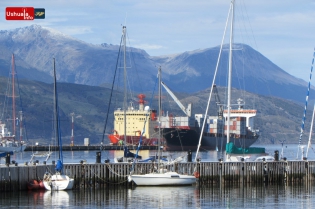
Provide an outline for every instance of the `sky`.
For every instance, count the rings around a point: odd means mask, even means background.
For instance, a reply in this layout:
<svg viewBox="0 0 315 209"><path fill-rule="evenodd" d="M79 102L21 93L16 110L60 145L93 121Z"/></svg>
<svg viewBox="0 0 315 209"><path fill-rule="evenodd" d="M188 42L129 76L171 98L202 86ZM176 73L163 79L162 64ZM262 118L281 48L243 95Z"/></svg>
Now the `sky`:
<svg viewBox="0 0 315 209"><path fill-rule="evenodd" d="M144 49L150 56L157 56L175 54L218 46L221 43L231 0L104 0L0 0L0 30L10 30L35 24L55 29L65 34L92 44L98 44L105 43L119 45L121 37L123 24L127 27L127 42L128 46ZM278 66L290 74L305 81L309 80L315 44L315 0L304 0L300 1L294 0L265 0L261 1L253 0L236 0L235 9L234 42L247 44L262 54ZM45 19L29 21L9 21L5 19L5 7L18 7L19 6L45 8L46 15Z"/></svg>

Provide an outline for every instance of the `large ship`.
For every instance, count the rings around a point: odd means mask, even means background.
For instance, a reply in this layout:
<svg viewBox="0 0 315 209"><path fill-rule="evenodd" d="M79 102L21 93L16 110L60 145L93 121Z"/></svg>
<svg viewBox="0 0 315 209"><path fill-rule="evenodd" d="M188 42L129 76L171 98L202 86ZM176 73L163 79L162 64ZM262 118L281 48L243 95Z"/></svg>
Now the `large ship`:
<svg viewBox="0 0 315 209"><path fill-rule="evenodd" d="M138 145L141 136L142 138L142 145L157 145L158 139L158 133L157 126L158 128L157 111L155 110L151 110L148 106L144 106L145 100L144 102L145 94L138 94L139 102L139 108L137 109L134 108L132 103L130 103L127 110L125 111L120 108L114 111L114 128L113 133L108 135L110 142L115 145L122 145L126 142L126 145ZM125 135L125 126L126 128L126 138ZM126 123L124 122L126 118Z"/></svg>
<svg viewBox="0 0 315 209"><path fill-rule="evenodd" d="M218 116L205 116L202 114L196 114L191 118L191 104L185 109L184 107L164 83L161 83L187 116L179 117L173 117L172 115L162 116L161 121L161 126L165 143L164 149L168 151L181 151L196 150L199 143L203 121L206 120L205 126L203 130L200 149L203 150L213 150L224 151L226 147L227 139L227 110L223 110L222 106L218 101L219 107ZM230 142L233 142L236 147L240 147L247 148L257 141L258 137L258 130L254 130L254 119L257 111L253 109L243 109L242 99L238 99L238 109L230 109L230 122L229 126L230 138ZM217 93L216 87L215 89Z"/></svg>

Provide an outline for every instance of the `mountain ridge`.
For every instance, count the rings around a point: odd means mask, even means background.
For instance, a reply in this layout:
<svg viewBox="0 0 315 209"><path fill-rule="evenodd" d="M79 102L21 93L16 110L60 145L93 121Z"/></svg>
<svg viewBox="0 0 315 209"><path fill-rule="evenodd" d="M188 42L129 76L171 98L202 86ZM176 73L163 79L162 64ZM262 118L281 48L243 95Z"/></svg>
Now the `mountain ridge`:
<svg viewBox="0 0 315 209"><path fill-rule="evenodd" d="M17 69L22 78L32 79L48 83L52 75L51 68L52 58L56 58L57 76L58 81L72 83L98 86L111 84L116 71L122 66L122 61L117 58L123 55L118 53L119 45L102 43L98 45L87 43L49 28L36 25L32 25L23 28L19 28L8 31L0 31L0 45L2 49L0 53L0 75L8 75L11 58L11 54L15 53ZM134 87L133 91L142 91L150 88L150 84L155 82L158 67L162 66L162 78L173 91L180 92L195 93L211 86L219 50L219 46L209 48L193 50L174 55L151 56L141 49L127 47L128 69L128 77ZM233 87L259 94L279 97L302 103L305 99L306 82L287 73L251 47L247 45L238 43L233 45L240 50L235 50L233 58L234 67L232 83ZM227 50L223 50L222 60L218 70L222 71L227 67ZM216 84L225 87L226 74L221 73L217 75ZM315 90L311 89L313 95ZM134 69L138 73L133 73Z"/></svg>

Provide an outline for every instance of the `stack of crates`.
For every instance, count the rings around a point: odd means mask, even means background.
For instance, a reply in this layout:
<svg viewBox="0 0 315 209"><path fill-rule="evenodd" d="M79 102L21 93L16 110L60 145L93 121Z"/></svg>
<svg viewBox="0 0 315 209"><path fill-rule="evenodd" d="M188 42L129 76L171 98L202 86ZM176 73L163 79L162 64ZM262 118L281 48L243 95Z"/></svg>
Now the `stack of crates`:
<svg viewBox="0 0 315 209"><path fill-rule="evenodd" d="M230 128L230 132L231 134L242 135L246 135L246 118L244 117L236 117L234 118L230 118L230 124L229 122ZM224 127L225 133L226 135L227 133L227 123Z"/></svg>

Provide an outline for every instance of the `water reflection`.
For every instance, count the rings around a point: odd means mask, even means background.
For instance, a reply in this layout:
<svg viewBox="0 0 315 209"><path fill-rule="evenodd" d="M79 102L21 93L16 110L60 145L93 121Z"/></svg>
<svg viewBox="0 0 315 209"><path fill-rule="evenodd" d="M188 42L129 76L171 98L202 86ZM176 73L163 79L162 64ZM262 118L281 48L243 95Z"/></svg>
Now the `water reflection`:
<svg viewBox="0 0 315 209"><path fill-rule="evenodd" d="M43 205L46 206L61 207L65 207L69 206L70 196L71 193L72 195L72 191L45 191L43 198Z"/></svg>
<svg viewBox="0 0 315 209"><path fill-rule="evenodd" d="M167 207L172 208L196 208L200 207L199 198L199 192L197 187L191 186L185 186L181 187L137 187L134 189L128 189L128 196L131 200L133 199L141 205L145 205L147 209L148 208L163 208Z"/></svg>
<svg viewBox="0 0 315 209"><path fill-rule="evenodd" d="M10 207L21 208L93 208L99 207L106 208L267 208L315 208L314 186L301 184L291 185L263 186L265 185L231 185L227 183L224 185L215 185L208 187L189 186L177 187L137 187L130 189L123 187L117 187L113 189L91 190L55 191L34 191L12 192L2 193L0 197L0 208L6 208Z"/></svg>

